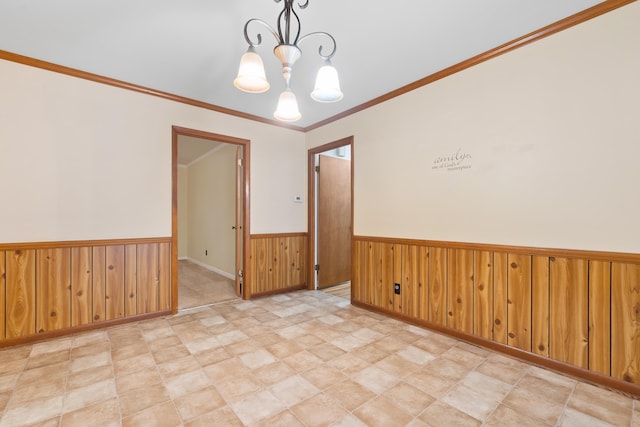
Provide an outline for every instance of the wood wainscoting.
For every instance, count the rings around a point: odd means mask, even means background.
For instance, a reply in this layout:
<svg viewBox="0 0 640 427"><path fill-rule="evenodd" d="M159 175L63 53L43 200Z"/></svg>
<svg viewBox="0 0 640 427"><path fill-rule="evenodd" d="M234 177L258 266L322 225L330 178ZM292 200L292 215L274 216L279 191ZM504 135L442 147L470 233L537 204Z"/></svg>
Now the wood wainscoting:
<svg viewBox="0 0 640 427"><path fill-rule="evenodd" d="M250 275L251 279L246 298L259 297L306 288L306 264L307 233L286 233L284 234L258 234L250 236Z"/></svg>
<svg viewBox="0 0 640 427"><path fill-rule="evenodd" d="M0 244L0 347L12 345L155 316L171 313L171 238L11 244Z"/></svg>
<svg viewBox="0 0 640 427"><path fill-rule="evenodd" d="M634 254L545 249L354 236L352 255L352 302L356 305L406 320L430 328L625 392L640 395L640 255Z"/></svg>

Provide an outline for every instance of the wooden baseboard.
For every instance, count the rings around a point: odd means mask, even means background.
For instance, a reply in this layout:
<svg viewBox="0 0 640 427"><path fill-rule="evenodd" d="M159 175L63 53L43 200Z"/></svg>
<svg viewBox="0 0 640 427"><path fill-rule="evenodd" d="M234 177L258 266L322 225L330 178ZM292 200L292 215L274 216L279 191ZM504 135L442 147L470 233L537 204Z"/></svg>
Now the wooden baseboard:
<svg viewBox="0 0 640 427"><path fill-rule="evenodd" d="M351 299L352 305L434 331L462 340L466 342L506 354L532 364L546 368L598 385L624 393L636 398L640 395L640 385L619 380L565 363L557 361L499 343L426 321L401 314L382 308L357 301Z"/></svg>
<svg viewBox="0 0 640 427"><path fill-rule="evenodd" d="M197 265L205 269L213 272L224 277L235 281L236 277L231 273L222 270L218 268L205 263L190 257L186 257L181 260L185 260Z"/></svg>
<svg viewBox="0 0 640 427"><path fill-rule="evenodd" d="M95 323L52 331L45 332L37 334L0 341L0 348L11 347L11 346L27 344L80 333L119 325L139 321L145 320L168 315L172 315L172 310L164 310L162 311L138 315Z"/></svg>
<svg viewBox="0 0 640 427"><path fill-rule="evenodd" d="M146 315L156 316L170 313L172 307L171 282L171 238L162 237L156 238L83 241L16 243L0 243L0 347L16 345L121 323L144 319Z"/></svg>

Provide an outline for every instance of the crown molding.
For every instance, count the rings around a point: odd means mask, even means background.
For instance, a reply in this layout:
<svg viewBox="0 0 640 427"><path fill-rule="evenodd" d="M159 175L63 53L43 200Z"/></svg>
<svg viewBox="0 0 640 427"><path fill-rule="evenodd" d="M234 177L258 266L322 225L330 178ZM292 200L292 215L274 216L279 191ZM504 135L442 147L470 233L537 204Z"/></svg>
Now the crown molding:
<svg viewBox="0 0 640 427"><path fill-rule="evenodd" d="M66 75L91 81L119 88L149 95L209 110L254 121L255 121L302 132L304 128L292 125L231 109L181 96L134 84L83 71L6 51L0 49L0 58L9 61Z"/></svg>
<svg viewBox="0 0 640 427"><path fill-rule="evenodd" d="M501 55L572 27L632 3L637 0L607 0L592 7L497 47L437 72L326 119L305 127L292 125L231 109L138 85L59 65L6 51L0 49L0 58L9 61L92 81L165 99L237 117L298 131L305 133L387 101L464 70Z"/></svg>
<svg viewBox="0 0 640 427"><path fill-rule="evenodd" d="M636 1L637 0L606 0L606 1L556 22L509 42L444 69L416 81L331 117L304 128L305 133L333 122L344 118L412 91L439 80L521 47L557 33L607 13Z"/></svg>

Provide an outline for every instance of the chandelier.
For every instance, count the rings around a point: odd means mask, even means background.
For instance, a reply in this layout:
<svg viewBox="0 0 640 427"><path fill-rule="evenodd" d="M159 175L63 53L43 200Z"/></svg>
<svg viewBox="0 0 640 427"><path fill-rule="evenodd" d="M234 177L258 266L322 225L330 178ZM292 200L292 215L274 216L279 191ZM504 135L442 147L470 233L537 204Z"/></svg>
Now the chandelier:
<svg viewBox="0 0 640 427"><path fill-rule="evenodd" d="M255 47L262 43L262 35L258 33L254 42L248 35L248 26L254 22L265 26L275 37L277 44L274 49L274 55L280 60L286 89L280 94L274 117L280 121L293 122L301 118L295 95L290 88L290 81L293 67L295 63L301 56L302 52L298 45L307 38L316 35L328 38L333 47L327 55L323 53L322 44L317 52L324 63L319 70L311 97L316 101L325 103L336 102L343 98L336 69L331 65L331 59L334 55L336 50L335 38L326 32L313 32L300 37L301 27L299 18L293 8L293 0L284 0L284 7L278 16L277 31L263 20L255 18L248 20L244 27L244 36L249 46L241 59L237 77L234 81L234 86L243 91L251 93L261 93L267 91L270 85L266 78L264 67L262 59L256 52ZM309 5L309 0L302 4L298 4L299 9L304 9ZM273 0L277 3L283 0Z"/></svg>

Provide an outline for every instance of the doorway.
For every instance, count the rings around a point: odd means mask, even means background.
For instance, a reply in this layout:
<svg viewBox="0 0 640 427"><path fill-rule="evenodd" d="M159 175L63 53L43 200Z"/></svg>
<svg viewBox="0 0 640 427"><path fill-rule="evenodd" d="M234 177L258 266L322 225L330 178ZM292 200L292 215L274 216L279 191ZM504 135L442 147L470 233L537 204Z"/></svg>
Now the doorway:
<svg viewBox="0 0 640 427"><path fill-rule="evenodd" d="M309 187L309 222L311 231L309 235L309 262L314 268L310 269L308 279L309 289L334 289L339 286L341 295L345 295L345 288L350 295L351 267L351 243L353 235L353 137L349 137L311 149L308 153Z"/></svg>
<svg viewBox="0 0 640 427"><path fill-rule="evenodd" d="M227 290L216 289L208 298L245 297L245 291L248 278L244 268L248 261L249 217L248 213L249 201L249 140L174 126L172 132L172 309L175 313L185 305L180 301L180 292L184 300L191 297L197 305L204 305L211 302L206 298L194 298L187 291L186 286L194 287L195 282L209 279L212 286L226 284ZM195 159L194 163L202 162L204 166L195 169L193 174L195 185L188 188L198 188L190 198L197 206L197 224L206 228L202 233L190 233L194 240L185 247L184 230L189 227L178 223L185 219L178 216L179 208L184 213L186 209L182 200L178 196L183 188L179 188L179 175L184 175L185 171L179 165L184 159L179 160L180 148L187 152L188 142L193 149L203 152L200 159ZM204 162L223 162L220 168L226 170L224 178L208 176L217 166L212 167ZM215 193L227 205L224 209L212 208L223 203L216 201L206 201L209 192ZM207 185L199 185L198 182L210 182L213 186L217 181L220 188L207 190ZM190 261L178 261L179 254ZM200 234L206 234L206 238L200 238ZM198 155L191 153L191 159ZM178 289L184 283L185 289ZM218 195L221 190L223 196ZM216 267L222 264L223 268Z"/></svg>

